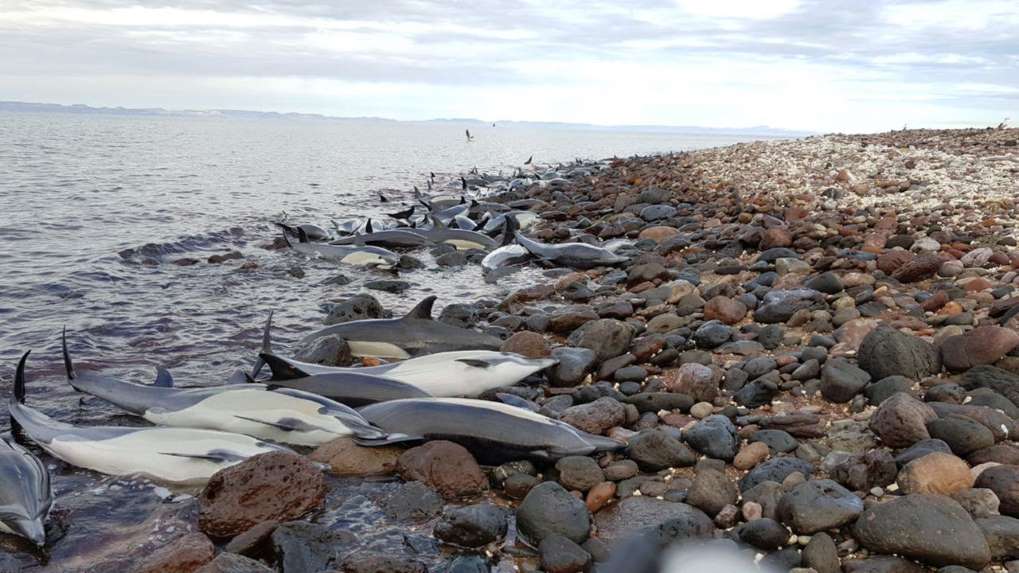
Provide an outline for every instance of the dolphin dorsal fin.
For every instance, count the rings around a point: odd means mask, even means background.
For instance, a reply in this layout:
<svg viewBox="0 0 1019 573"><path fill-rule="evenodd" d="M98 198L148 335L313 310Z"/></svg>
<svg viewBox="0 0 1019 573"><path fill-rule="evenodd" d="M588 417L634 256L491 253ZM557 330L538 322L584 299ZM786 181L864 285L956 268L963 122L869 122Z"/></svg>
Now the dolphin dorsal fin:
<svg viewBox="0 0 1019 573"><path fill-rule="evenodd" d="M373 233L372 220L371 218L368 218L364 229L365 230L365 234L369 234Z"/></svg>
<svg viewBox="0 0 1019 573"><path fill-rule="evenodd" d="M444 229L448 226L436 217L432 217L431 220L432 220L432 224L434 229Z"/></svg>
<svg viewBox="0 0 1019 573"><path fill-rule="evenodd" d="M157 374L154 384L154 386L168 388L174 387L174 381L170 372L165 368L160 366L156 368Z"/></svg>
<svg viewBox="0 0 1019 573"><path fill-rule="evenodd" d="M433 295L422 300L410 311L402 318L407 319L415 319L432 320L432 309L437 297Z"/></svg>

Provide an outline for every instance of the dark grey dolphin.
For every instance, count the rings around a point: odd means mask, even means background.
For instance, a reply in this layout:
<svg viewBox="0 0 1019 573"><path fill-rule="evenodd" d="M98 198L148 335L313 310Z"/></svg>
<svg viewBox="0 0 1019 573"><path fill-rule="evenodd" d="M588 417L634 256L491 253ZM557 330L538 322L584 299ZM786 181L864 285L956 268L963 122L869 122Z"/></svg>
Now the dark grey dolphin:
<svg viewBox="0 0 1019 573"><path fill-rule="evenodd" d="M551 244L534 241L517 232L515 235L517 242L532 254L553 263L580 269L586 269L601 266L610 266L627 262L627 258L615 254L605 248L578 242Z"/></svg>
<svg viewBox="0 0 1019 573"><path fill-rule="evenodd" d="M174 388L169 372L161 369L156 385L145 385L124 381L92 371L75 372L64 335L62 342L67 379L75 389L98 397L158 425L221 430L297 445L314 446L348 435L367 446L387 438L386 434L368 423L352 408L319 395L287 388L273 388L260 384L231 384L209 387Z"/></svg>
<svg viewBox="0 0 1019 573"><path fill-rule="evenodd" d="M358 235L354 235L331 241L330 245L370 245L388 248L414 248L428 244L429 240L417 233L403 229L390 229Z"/></svg>
<svg viewBox="0 0 1019 573"><path fill-rule="evenodd" d="M385 377L352 371L307 374L295 369L294 365L279 357L269 354L260 354L260 358L269 366L273 373L273 378L268 388L285 388L319 395L352 407L357 407L397 399L431 397L428 393L412 385Z"/></svg>
<svg viewBox="0 0 1019 573"><path fill-rule="evenodd" d="M450 244L461 250L477 249L486 250L493 248L497 245L496 241L485 234L469 230L448 228L437 220L433 220L433 226L429 229L416 228L411 231L435 243L445 243Z"/></svg>
<svg viewBox="0 0 1019 573"><path fill-rule="evenodd" d="M626 445L606 437L586 433L570 425L515 406L482 400L451 398L421 398L383 402L359 409L367 420L386 431L426 439L444 439L456 442L469 448L482 458L493 461L525 457L539 459L553 459L573 455L587 455L599 451L615 451Z"/></svg>
<svg viewBox="0 0 1019 573"><path fill-rule="evenodd" d="M53 502L53 495L48 471L40 460L33 454L18 444L3 438L0 442L0 531L12 533L28 539L38 546L45 545L45 522Z"/></svg>
<svg viewBox="0 0 1019 573"><path fill-rule="evenodd" d="M317 331L303 338L299 344L306 345L323 336L338 335L347 342L354 356L367 356L402 359L417 355L448 351L477 349L494 350L501 346L501 341L496 337L474 330L457 327L433 320L431 314L436 297L432 295L424 299L403 317L390 319L367 319L333 325Z"/></svg>
<svg viewBox="0 0 1019 573"><path fill-rule="evenodd" d="M329 232L317 225L311 224L289 225L283 222L273 222L278 226L291 235L297 238L302 231L309 241L324 241L330 238Z"/></svg>
<svg viewBox="0 0 1019 573"><path fill-rule="evenodd" d="M51 455L73 465L112 475L142 475L164 482L181 485L203 485L216 472L253 456L274 451L290 451L283 447L270 444L245 435L212 430L185 428L100 426L82 427L60 422L24 404L26 352L20 361L16 373L14 391L9 407L13 427L20 430Z"/></svg>

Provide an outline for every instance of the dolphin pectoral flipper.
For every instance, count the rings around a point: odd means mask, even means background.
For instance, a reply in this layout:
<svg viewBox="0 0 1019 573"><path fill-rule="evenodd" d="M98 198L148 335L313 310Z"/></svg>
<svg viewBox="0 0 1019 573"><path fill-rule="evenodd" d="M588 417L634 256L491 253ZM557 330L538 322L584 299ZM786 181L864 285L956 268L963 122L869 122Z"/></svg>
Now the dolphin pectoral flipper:
<svg viewBox="0 0 1019 573"><path fill-rule="evenodd" d="M213 450L203 454L198 454L174 452L156 452L162 455L192 459L199 461L208 461L216 463L223 463L245 459L245 457L229 451L223 450Z"/></svg>
<svg viewBox="0 0 1019 573"><path fill-rule="evenodd" d="M236 415L233 417L243 420L255 423L262 424L276 428L280 430L289 432L294 431L303 431L307 432L316 431L330 431L324 428L310 424L294 418L282 418L274 422Z"/></svg>
<svg viewBox="0 0 1019 573"><path fill-rule="evenodd" d="M378 438L373 438L353 437L353 441L358 445L368 447L377 447L402 443L424 441L425 437L398 433L394 433Z"/></svg>
<svg viewBox="0 0 1019 573"><path fill-rule="evenodd" d="M174 387L174 381L170 372L165 367L156 367L157 375L153 385L156 386L170 388Z"/></svg>
<svg viewBox="0 0 1019 573"><path fill-rule="evenodd" d="M477 359L463 358L465 359L458 359L454 360L456 361L472 367L488 369L494 365L490 362L485 360Z"/></svg>
<svg viewBox="0 0 1019 573"><path fill-rule="evenodd" d="M432 308L438 296L432 295L421 301L410 311L402 318L409 319L417 319L432 320Z"/></svg>

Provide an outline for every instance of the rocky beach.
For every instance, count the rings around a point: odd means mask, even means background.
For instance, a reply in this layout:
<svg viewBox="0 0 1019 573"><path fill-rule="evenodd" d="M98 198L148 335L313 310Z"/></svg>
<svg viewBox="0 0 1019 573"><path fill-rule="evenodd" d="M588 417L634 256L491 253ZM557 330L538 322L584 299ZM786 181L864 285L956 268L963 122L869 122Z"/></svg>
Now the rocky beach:
<svg viewBox="0 0 1019 573"><path fill-rule="evenodd" d="M540 414L626 445L614 451L539 459L489 459L483 447L438 438L422 444L364 447L345 437L314 448L263 454L218 472L200 492L168 492L116 549L49 564L6 535L0 571L135 571L147 573L487 572L610 573L684 571L684 551L707 548L738 560L735 571L883 573L1019 571L1019 446L1014 442L1019 394L1019 129L1001 128L819 136L787 141L760 141L681 153L532 168L525 182L482 197L486 202L523 205L539 219L525 234L544 243L576 241L599 245L620 239L622 263L581 269L531 260L524 275L531 283L497 298L447 300L439 321L496 336L503 351L558 362L515 386L488 391L480 397ZM421 263L412 254L402 257L395 277L376 271L342 269L344 280L333 282L326 325L391 316L372 292L402 293ZM265 251L293 257L275 280L300 282L304 266L336 267L286 251L286 244L267 235L261 243L205 261L180 257L181 266L214 264L254 273ZM342 337L328 344L293 348L290 354L321 364L377 366L378 359L354 358ZM485 252L433 248L428 264L452 268L479 264ZM58 498L49 536L58 542L66 525ZM484 182L467 176L464 189ZM159 265L137 258L138 268Z"/></svg>

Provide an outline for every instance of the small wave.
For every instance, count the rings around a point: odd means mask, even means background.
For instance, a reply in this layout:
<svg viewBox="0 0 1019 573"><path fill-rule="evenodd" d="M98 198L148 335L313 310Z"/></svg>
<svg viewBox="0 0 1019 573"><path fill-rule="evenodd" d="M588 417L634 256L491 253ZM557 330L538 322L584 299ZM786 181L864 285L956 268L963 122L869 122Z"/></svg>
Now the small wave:
<svg viewBox="0 0 1019 573"><path fill-rule="evenodd" d="M233 227L223 230L194 235L186 235L176 240L159 243L148 243L139 247L127 248L119 252L120 257L126 260L132 260L136 258L160 258L166 255L208 250L216 247L225 243L234 243L244 236L245 230L240 227Z"/></svg>

